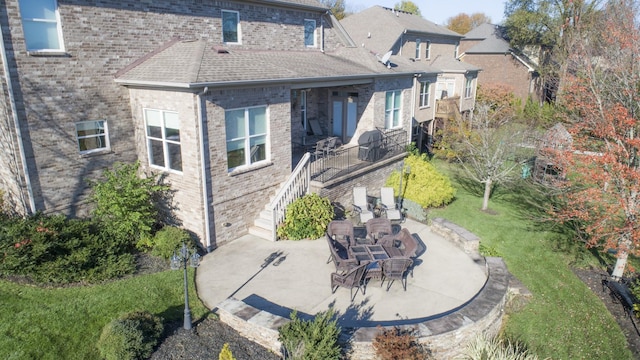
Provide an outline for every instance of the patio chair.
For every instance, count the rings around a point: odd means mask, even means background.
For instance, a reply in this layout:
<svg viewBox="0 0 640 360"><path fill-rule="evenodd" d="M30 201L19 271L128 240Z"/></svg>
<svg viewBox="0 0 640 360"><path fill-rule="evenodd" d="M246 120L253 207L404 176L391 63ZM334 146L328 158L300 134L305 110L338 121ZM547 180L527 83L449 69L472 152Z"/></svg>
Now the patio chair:
<svg viewBox="0 0 640 360"><path fill-rule="evenodd" d="M326 146L326 154L330 154L335 155L338 144L338 138L336 137L331 137L327 139Z"/></svg>
<svg viewBox="0 0 640 360"><path fill-rule="evenodd" d="M351 269L346 273L342 274L338 273L331 273L331 283L332 293L335 293L339 287L344 287L350 289L350 299L352 302L357 294L358 290L362 290L363 296L366 292L365 273L367 264L363 264ZM354 287L356 290L355 295L353 292Z"/></svg>
<svg viewBox="0 0 640 360"><path fill-rule="evenodd" d="M421 247L418 241L413 236L408 229L404 228L397 234L383 237L380 241L381 244L390 257L410 258L414 263L418 260L415 258L419 255L419 251L422 252L424 248L420 249ZM413 263L410 267L409 272L413 278Z"/></svg>
<svg viewBox="0 0 640 360"><path fill-rule="evenodd" d="M367 221L374 218L374 215L370 204L367 199L367 192L366 187L353 187L353 205L354 211L359 215L359 219L361 224L366 224Z"/></svg>
<svg viewBox="0 0 640 360"><path fill-rule="evenodd" d="M316 161L319 157L324 157L326 153L327 149L327 139L323 139L318 141L317 141L313 151L312 155Z"/></svg>
<svg viewBox="0 0 640 360"><path fill-rule="evenodd" d="M371 242L375 244L385 236L393 234L392 225L390 220L386 218L374 218L367 221L365 225L367 238L371 240Z"/></svg>
<svg viewBox="0 0 640 360"><path fill-rule="evenodd" d="M382 279L381 286L383 285L385 280L387 280L387 286L386 291L388 291L395 280L400 280L403 286L405 292L407 283L406 278L406 274L408 269L411 265L413 261L408 258L390 258L382 262Z"/></svg>
<svg viewBox="0 0 640 360"><path fill-rule="evenodd" d="M388 220L401 222L403 219L403 215L400 209L400 205L395 202L394 192L393 188L389 187L381 187L381 205L386 216Z"/></svg>
<svg viewBox="0 0 640 360"><path fill-rule="evenodd" d="M348 250L350 246L354 244L355 239L354 234L354 227L352 222L348 220L333 220L328 224L327 229L327 235L331 237L335 241L339 242L344 248Z"/></svg>
<svg viewBox="0 0 640 360"><path fill-rule="evenodd" d="M353 258L349 258L347 248L343 247L340 243L334 240L327 233L327 240L330 250L330 254L326 264L333 261L337 272L347 272L358 265L358 261Z"/></svg>

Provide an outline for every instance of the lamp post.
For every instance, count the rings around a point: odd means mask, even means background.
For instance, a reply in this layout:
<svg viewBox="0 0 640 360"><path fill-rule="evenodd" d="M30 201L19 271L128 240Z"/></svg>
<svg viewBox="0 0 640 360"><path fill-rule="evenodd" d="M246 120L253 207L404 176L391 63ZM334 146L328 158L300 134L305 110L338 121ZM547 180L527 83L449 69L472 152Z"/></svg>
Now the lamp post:
<svg viewBox="0 0 640 360"><path fill-rule="evenodd" d="M400 173L400 177L399 190L397 202L398 206L402 206L401 198L403 198L403 191L402 185L403 179L406 173L407 177L410 173L410 167L408 164L405 168L404 163L403 164Z"/></svg>
<svg viewBox="0 0 640 360"><path fill-rule="evenodd" d="M182 264L184 275L185 308L184 311L184 329L189 330L192 328L191 312L189 307L188 290L187 262L189 262L190 267L196 268L199 264L199 255L194 249L190 255L185 242L184 241L182 247L177 255L174 251L170 264L172 270L178 270Z"/></svg>

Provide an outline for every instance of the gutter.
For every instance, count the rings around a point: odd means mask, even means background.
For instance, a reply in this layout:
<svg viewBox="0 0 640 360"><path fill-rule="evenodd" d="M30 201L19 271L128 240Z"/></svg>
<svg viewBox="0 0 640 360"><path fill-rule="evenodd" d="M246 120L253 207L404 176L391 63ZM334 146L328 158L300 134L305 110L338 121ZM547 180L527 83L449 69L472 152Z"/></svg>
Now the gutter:
<svg viewBox="0 0 640 360"><path fill-rule="evenodd" d="M5 79L7 86L7 92L9 97L13 121L17 139L20 156L20 159L23 169L25 185L27 190L30 209L28 209L30 215L36 213L36 208L32 185L31 182L22 138L20 125L13 90L12 83L4 41L4 35L2 31L0 31L0 55L2 58L3 66L3 70L5 74ZM20 191L22 197L24 192Z"/></svg>
<svg viewBox="0 0 640 360"><path fill-rule="evenodd" d="M201 170L202 182L203 203L205 222L205 247L208 253L210 251L211 245L210 222L210 216L208 200L208 195L209 195L207 183L206 162L206 156L205 151L206 147L204 142L205 136L205 129L206 117L202 116L207 106L203 106L204 99L203 97L208 91L208 87L205 87L201 92L197 93L197 105L198 119L200 127L199 140L201 147Z"/></svg>

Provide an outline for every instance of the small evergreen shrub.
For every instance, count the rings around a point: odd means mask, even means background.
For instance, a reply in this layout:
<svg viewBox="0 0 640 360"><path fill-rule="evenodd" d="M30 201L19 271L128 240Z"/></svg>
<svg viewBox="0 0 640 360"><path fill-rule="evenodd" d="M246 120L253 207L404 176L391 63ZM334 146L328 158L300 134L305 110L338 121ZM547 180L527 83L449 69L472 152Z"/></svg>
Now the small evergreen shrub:
<svg viewBox="0 0 640 360"><path fill-rule="evenodd" d="M455 190L448 177L438 172L434 165L426 159L426 153L419 156L415 155L409 155L405 160L405 169L410 169L410 174L402 173L402 197L410 200L418 204L424 208L437 207L443 206L450 203L455 197ZM394 195L398 197L398 189L400 181L400 172L394 170L387 180L385 186L394 188Z"/></svg>
<svg viewBox="0 0 640 360"><path fill-rule="evenodd" d="M338 340L340 329L334 317L334 311L330 308L327 312L319 312L313 320L307 321L300 319L295 311L291 314L291 322L280 327L279 332L279 340L283 345L284 349L285 359L302 360L312 360L319 359L328 360L340 358L341 349Z"/></svg>
<svg viewBox="0 0 640 360"><path fill-rule="evenodd" d="M321 197L317 194L313 193L304 196L294 201L287 207L284 221L277 229L277 234L278 238L283 239L297 240L304 239L318 239L324 234L330 221L334 218L334 209L328 198Z"/></svg>
<svg viewBox="0 0 640 360"><path fill-rule="evenodd" d="M196 245L194 241L186 230L172 226L165 226L155 234L152 241L153 243L151 253L152 255L161 257L165 259L170 259L172 255L182 247L183 241L187 246L189 248L194 248Z"/></svg>
<svg viewBox="0 0 640 360"><path fill-rule="evenodd" d="M146 359L150 357L163 331L162 319L146 311L136 311L125 315L117 319L112 321L105 326L99 339L97 346L101 356L105 359L109 360L138 359Z"/></svg>
<svg viewBox="0 0 640 360"><path fill-rule="evenodd" d="M376 351L376 355L382 360L419 360L428 359L428 354L418 342L416 336L410 331L395 327L390 329L384 329L374 337L372 344Z"/></svg>
<svg viewBox="0 0 640 360"><path fill-rule="evenodd" d="M236 360L231 351L228 343L224 343L224 344L219 354L218 359L219 360Z"/></svg>
<svg viewBox="0 0 640 360"><path fill-rule="evenodd" d="M488 337L483 335L479 335L472 340L465 348L463 353L460 359L467 360L483 360L487 359L496 360L537 360L538 356L529 352L525 347L519 344L501 340L496 337Z"/></svg>

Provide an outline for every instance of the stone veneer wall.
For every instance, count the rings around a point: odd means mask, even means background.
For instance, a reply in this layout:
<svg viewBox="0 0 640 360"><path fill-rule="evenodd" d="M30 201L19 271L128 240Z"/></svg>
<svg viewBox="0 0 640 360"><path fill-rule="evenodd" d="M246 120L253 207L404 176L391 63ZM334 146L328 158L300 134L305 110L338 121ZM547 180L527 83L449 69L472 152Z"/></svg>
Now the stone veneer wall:
<svg viewBox="0 0 640 360"><path fill-rule="evenodd" d="M479 293L466 304L449 314L416 324L401 326L404 328L414 330L418 337L420 343L425 344L432 352L435 359L450 359L459 355L469 341L481 333L492 335L497 334L500 328L509 285L509 272L501 258L485 258L488 280ZM217 313L222 321L231 326L244 336L264 346L281 355L281 344L278 340L278 328L290 320L252 307L239 300L231 298L218 305ZM358 328L351 336L347 351L349 359L366 360L376 359L375 351L370 343L380 330L374 327ZM479 238L461 227L442 219L434 219L433 231L456 243L464 250L478 248ZM477 251L469 253L473 257L480 257Z"/></svg>

